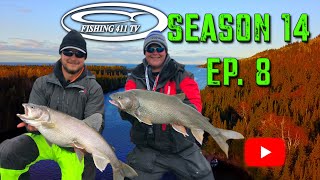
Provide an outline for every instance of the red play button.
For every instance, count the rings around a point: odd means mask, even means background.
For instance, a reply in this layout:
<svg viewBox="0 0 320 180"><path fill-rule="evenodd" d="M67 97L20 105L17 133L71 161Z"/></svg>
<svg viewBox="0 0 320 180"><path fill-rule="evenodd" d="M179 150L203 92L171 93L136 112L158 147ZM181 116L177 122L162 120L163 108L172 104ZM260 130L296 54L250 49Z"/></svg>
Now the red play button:
<svg viewBox="0 0 320 180"><path fill-rule="evenodd" d="M272 166L281 166L284 164L285 160L285 142L283 139L279 138L250 138L252 139L248 139L245 143L245 161L248 167L249 166L253 166L258 167L265 166L263 167Z"/></svg>

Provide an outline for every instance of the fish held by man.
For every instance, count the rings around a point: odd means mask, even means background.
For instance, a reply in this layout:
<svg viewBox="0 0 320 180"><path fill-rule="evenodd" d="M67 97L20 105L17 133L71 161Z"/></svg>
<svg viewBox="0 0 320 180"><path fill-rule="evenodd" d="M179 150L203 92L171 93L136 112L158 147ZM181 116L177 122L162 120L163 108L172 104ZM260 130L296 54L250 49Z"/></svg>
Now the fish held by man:
<svg viewBox="0 0 320 180"><path fill-rule="evenodd" d="M128 165L118 160L112 148L98 132L102 122L102 115L98 113L92 115L82 121L66 114L49 108L45 106L41 106L29 103L23 103L25 114L16 114L20 119L26 123L37 128L40 133L45 137L49 145L55 144L64 147L74 147L79 160L82 161L84 156L83 150L91 154L92 154L95 165L102 172L110 162L113 172L113 179L124 179L124 177L133 177L137 176L136 171Z"/></svg>
<svg viewBox="0 0 320 180"><path fill-rule="evenodd" d="M184 103L185 95L182 93L174 96L152 91L141 90L139 89L136 89L127 91L114 93L110 95L111 100L109 100L110 103L116 106L121 110L126 112L136 118L141 122L149 125L156 124L171 124L174 130L188 137L188 135L185 127L188 127L195 138L202 145L204 131L209 133L217 143L226 155L228 158L228 151L229 147L226 141L229 139L244 139L243 135L235 131L222 129L214 127L209 121L209 119L190 106Z"/></svg>

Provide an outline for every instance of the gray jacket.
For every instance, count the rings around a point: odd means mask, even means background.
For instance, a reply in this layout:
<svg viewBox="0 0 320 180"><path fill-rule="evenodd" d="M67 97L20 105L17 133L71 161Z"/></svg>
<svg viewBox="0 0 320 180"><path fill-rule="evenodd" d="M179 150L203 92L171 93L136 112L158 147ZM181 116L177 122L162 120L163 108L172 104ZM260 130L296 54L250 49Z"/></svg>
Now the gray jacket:
<svg viewBox="0 0 320 180"><path fill-rule="evenodd" d="M32 88L31 95L30 93L29 103L32 103L40 105L48 106L48 107L65 113L81 120L82 120L95 113L101 113L104 117L104 98L103 91L101 87L97 82L94 75L91 74L89 70L85 69L85 76L81 79L63 86L56 75L56 73L52 73L48 75L37 78ZM55 68L55 72L60 69L56 67L62 64L58 61ZM102 125L99 132L101 132L104 126L104 118Z"/></svg>

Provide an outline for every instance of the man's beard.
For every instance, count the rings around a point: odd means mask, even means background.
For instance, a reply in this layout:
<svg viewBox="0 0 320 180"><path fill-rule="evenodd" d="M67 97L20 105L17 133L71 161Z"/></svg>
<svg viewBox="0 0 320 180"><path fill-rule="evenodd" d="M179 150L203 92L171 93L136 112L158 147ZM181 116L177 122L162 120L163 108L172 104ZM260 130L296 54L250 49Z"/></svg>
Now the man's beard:
<svg viewBox="0 0 320 180"><path fill-rule="evenodd" d="M69 68L62 63L62 66L65 71L70 74L74 75L80 72L82 68L81 66L80 68L76 70L72 70L68 69Z"/></svg>

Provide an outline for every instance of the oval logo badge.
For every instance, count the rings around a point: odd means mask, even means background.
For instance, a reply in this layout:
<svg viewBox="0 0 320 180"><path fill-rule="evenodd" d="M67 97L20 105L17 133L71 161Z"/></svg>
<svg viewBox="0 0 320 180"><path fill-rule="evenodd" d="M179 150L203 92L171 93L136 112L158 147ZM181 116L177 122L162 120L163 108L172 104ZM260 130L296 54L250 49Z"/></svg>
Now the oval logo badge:
<svg viewBox="0 0 320 180"><path fill-rule="evenodd" d="M136 40L145 38L151 31L156 30L163 31L167 26L167 16L159 10L146 6L138 4L126 3L98 3L96 4L92 4L79 7L70 11L63 15L60 22L62 27L68 32L74 29L80 32L84 38L93 40L113 42L128 41ZM138 23L138 19L142 16L147 15L152 16L158 21L150 23L150 19L143 24ZM152 25L154 27L145 27L147 23Z"/></svg>

